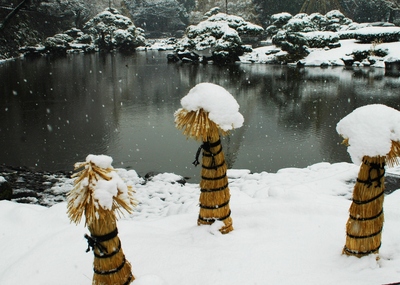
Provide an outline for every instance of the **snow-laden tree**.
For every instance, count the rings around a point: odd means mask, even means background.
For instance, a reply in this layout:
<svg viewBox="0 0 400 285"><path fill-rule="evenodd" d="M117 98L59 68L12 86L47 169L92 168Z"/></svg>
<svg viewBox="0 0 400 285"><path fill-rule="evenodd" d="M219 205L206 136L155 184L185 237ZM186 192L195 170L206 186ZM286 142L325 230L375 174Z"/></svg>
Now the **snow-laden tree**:
<svg viewBox="0 0 400 285"><path fill-rule="evenodd" d="M225 14L219 12L219 8L215 8L204 15L208 18L196 25L192 25L187 28L184 36L177 44L176 52L195 51L200 51L210 49L212 54L213 60L222 63L236 61L240 55L242 55L246 49L243 39L252 39L260 37L264 30L261 26L256 25L246 21L242 18L238 16Z"/></svg>
<svg viewBox="0 0 400 285"><path fill-rule="evenodd" d="M400 0L343 0L342 3L347 15L351 17L356 21L361 22L365 22L384 21L395 22L397 12L400 11Z"/></svg>
<svg viewBox="0 0 400 285"><path fill-rule="evenodd" d="M177 31L181 30L183 31L187 26L189 22L188 21L189 16L184 5L185 4L190 6L190 3L181 4L176 0L141 0L127 1L125 0L124 2L130 14L136 25L142 28L148 32L152 32L169 33L173 34Z"/></svg>
<svg viewBox="0 0 400 285"><path fill-rule="evenodd" d="M222 12L232 15L236 15L241 17L248 21L255 23L260 23L259 18L260 14L257 6L255 5L253 0L216 0L212 1L208 0L197 0L195 8L191 12L191 23L196 24L203 20L203 15L208 11L214 7L220 7Z"/></svg>
<svg viewBox="0 0 400 285"><path fill-rule="evenodd" d="M266 28L267 35L272 39L272 43L287 53L280 61L285 62L293 62L297 61L305 56L309 53L309 48L332 48L339 47L340 36L337 32L341 30L349 29L354 23L351 19L347 18L344 14L337 10L332 10L324 15L317 13L313 13L309 15L305 13L300 13L293 16L289 13L285 12L271 15L271 25Z"/></svg>
<svg viewBox="0 0 400 285"><path fill-rule="evenodd" d="M342 10L343 12L343 8L342 8L339 0L305 0L300 10L300 13L308 13L306 14L318 13L325 14L330 11L335 10Z"/></svg>
<svg viewBox="0 0 400 285"><path fill-rule="evenodd" d="M83 31L92 36L95 42L100 48L108 50L115 48L125 51L132 51L137 47L143 45L145 41L144 32L141 28L137 28L129 18L122 15L115 9L106 8L106 10L100 13L87 22L84 26Z"/></svg>

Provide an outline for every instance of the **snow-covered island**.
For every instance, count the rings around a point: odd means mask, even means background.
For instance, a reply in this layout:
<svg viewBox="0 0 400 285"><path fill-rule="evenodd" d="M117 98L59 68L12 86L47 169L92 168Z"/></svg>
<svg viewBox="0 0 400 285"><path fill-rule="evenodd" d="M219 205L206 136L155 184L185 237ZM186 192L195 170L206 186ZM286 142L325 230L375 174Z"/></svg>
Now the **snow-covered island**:
<svg viewBox="0 0 400 285"><path fill-rule="evenodd" d="M184 37L177 42L174 53L168 56L169 61L196 62L215 62L219 64L236 62L247 63L288 64L302 66L370 66L390 69L397 68L400 58L397 52L400 46L400 28L388 23L356 23L343 15L340 11L334 10L324 15L317 13L309 15L302 13L293 16L285 12L272 15L271 20L272 24L263 31L262 27L249 23L238 17L221 13L216 9L205 15L206 19L195 26L188 27ZM245 41L250 38L253 42ZM255 44L254 39L258 39Z"/></svg>
<svg viewBox="0 0 400 285"><path fill-rule="evenodd" d="M145 31L135 26L132 20L120 14L116 9L108 8L87 22L82 30L74 28L46 39L41 45L23 47L19 50L25 55L48 54L62 54L74 52L112 51L116 50L126 52L154 50L169 50L174 51L167 55L168 62L229 64L236 63L287 64L301 66L363 66L385 68L390 71L398 71L400 62L400 56L398 52L400 45L400 28L386 22L372 23L357 23L346 17L339 11L333 10L324 15L317 13L309 15L302 13L295 15L284 12L272 16L270 25L265 28L247 21L238 16L222 13L216 6L204 15L205 19L196 25L188 26L182 38L156 39L146 39L144 35Z"/></svg>
<svg viewBox="0 0 400 285"><path fill-rule="evenodd" d="M355 23L340 12L335 10L323 15L316 13L309 15L303 13L293 16L288 13L281 13L272 16L272 24L266 29L269 39L264 47L255 48L252 52L244 54L240 59L241 62L256 63L287 64L295 64L299 66L365 66L393 68L400 62L400 56L398 52L400 45L400 28L388 23Z"/></svg>

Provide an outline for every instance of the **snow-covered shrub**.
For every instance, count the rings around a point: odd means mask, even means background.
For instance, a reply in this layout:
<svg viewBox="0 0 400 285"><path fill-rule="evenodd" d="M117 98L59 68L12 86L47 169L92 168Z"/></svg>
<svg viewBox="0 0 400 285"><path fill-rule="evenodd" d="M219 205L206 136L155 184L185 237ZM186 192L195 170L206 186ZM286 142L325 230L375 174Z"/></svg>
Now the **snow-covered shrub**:
<svg viewBox="0 0 400 285"><path fill-rule="evenodd" d="M355 38L358 40L363 43L370 43L378 40L384 42L392 42L399 41L400 39L400 27L365 27L367 28L360 29L356 31L355 32Z"/></svg>
<svg viewBox="0 0 400 285"><path fill-rule="evenodd" d="M300 33L295 32L291 33L284 31L279 31L272 39L272 43L288 53L284 61L287 62L293 62L298 60L309 54L308 48L309 44L306 38Z"/></svg>
<svg viewBox="0 0 400 285"><path fill-rule="evenodd" d="M44 43L44 46L49 49L53 49L58 48L65 51L66 49L69 45L69 43L73 41L73 38L70 36L66 34L57 34L52 37L47 37Z"/></svg>
<svg viewBox="0 0 400 285"><path fill-rule="evenodd" d="M204 14L204 17L207 18L217 14L221 12L221 9L218 7L213 7L213 8L209 10L209 11Z"/></svg>
<svg viewBox="0 0 400 285"><path fill-rule="evenodd" d="M257 38L264 32L263 28L259 26L246 21L242 18L234 15L229 15L222 13L214 14L210 12L205 13L211 15L210 17L196 25L192 25L187 28L184 37L176 44L176 52L193 51L201 51L206 49L210 49L214 60L220 62L227 62L236 61L241 54L246 50L243 38Z"/></svg>
<svg viewBox="0 0 400 285"><path fill-rule="evenodd" d="M137 28L129 18L122 15L115 9L111 8L107 8L106 10L100 13L90 20L84 25L84 31L91 35L93 37L94 41L100 48L108 50L115 48L126 51L129 50L133 51L136 47L144 45L144 39L143 30Z"/></svg>
<svg viewBox="0 0 400 285"><path fill-rule="evenodd" d="M290 19L294 17L289 13L285 12L281 12L283 13L278 13L271 16L271 21L273 26L274 25L280 28L281 27L282 27L286 24L287 24Z"/></svg>
<svg viewBox="0 0 400 285"><path fill-rule="evenodd" d="M90 35L84 34L82 35L81 36L76 38L75 40L77 43L88 44L92 43L92 39Z"/></svg>
<svg viewBox="0 0 400 285"><path fill-rule="evenodd" d="M265 30L265 31L267 35L267 36L271 37L276 34L279 30L277 26L273 25L268 26Z"/></svg>
<svg viewBox="0 0 400 285"><path fill-rule="evenodd" d="M309 14L308 18L313 24L316 29L316 30L323 31L325 26L327 25L328 21L328 20L326 16L319 13L314 13L310 15Z"/></svg>
<svg viewBox="0 0 400 285"><path fill-rule="evenodd" d="M344 16L344 14L337 10L334 10L327 13L326 14L327 22L323 30L336 32L340 30L344 25L348 25L354 22L350 19Z"/></svg>
<svg viewBox="0 0 400 285"><path fill-rule="evenodd" d="M224 22L222 23L227 23L229 27L237 31L240 37L247 36L255 36L257 37L261 35L264 31L262 27L246 21L241 17L233 15L228 15L224 13L219 13L217 14L212 16L207 19L208 22L214 22L219 23Z"/></svg>
<svg viewBox="0 0 400 285"><path fill-rule="evenodd" d="M284 29L289 32L309 32L316 31L317 29L312 21L307 17L299 18L293 17L293 18L289 20L287 24L283 26L283 30Z"/></svg>
<svg viewBox="0 0 400 285"><path fill-rule="evenodd" d="M334 10L323 15L319 13L313 13L309 15L304 13L300 13L294 16L285 12L272 15L271 20L272 24L266 28L267 35L271 38L273 44L290 54L290 59L297 59L308 54L308 48L322 48L326 47L333 48L340 46L339 39L342 37L350 38L353 32L338 34L337 31L344 29L348 29L353 24L352 20L347 18L339 10Z"/></svg>
<svg viewBox="0 0 400 285"><path fill-rule="evenodd" d="M332 47L336 47L340 46L339 39L340 39L337 33L326 31L328 32L317 31L316 32L302 33L302 34L306 39L308 43L310 48L315 48Z"/></svg>

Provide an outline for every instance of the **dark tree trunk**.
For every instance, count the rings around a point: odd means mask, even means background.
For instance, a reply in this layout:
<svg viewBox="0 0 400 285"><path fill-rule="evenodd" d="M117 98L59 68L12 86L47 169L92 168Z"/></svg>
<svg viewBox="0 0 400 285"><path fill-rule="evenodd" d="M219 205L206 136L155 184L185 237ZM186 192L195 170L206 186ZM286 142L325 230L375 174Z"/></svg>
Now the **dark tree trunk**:
<svg viewBox="0 0 400 285"><path fill-rule="evenodd" d="M340 2L339 4L339 0L305 0L301 8L300 13L304 13L311 14L317 12L324 14L332 10L340 10L343 14L343 7L342 9Z"/></svg>
<svg viewBox="0 0 400 285"><path fill-rule="evenodd" d="M24 0L19 4L8 14L0 25L0 31L4 29L4 28L7 24L18 12L23 6L25 3L29 1L30 0Z"/></svg>

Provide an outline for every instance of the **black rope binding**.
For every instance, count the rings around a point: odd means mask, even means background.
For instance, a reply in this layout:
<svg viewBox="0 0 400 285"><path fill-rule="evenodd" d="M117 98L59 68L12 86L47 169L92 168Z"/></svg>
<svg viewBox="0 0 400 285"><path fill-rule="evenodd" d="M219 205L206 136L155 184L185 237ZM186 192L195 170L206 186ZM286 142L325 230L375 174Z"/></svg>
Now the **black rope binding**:
<svg viewBox="0 0 400 285"><path fill-rule="evenodd" d="M348 233L346 233L348 237L355 239L362 239L369 238L379 235L381 232L382 234L382 227L380 230L376 232L366 236L358 236L352 235Z"/></svg>
<svg viewBox="0 0 400 285"><path fill-rule="evenodd" d="M122 285L129 285L131 283L133 276L131 273L128 277L127 281Z"/></svg>
<svg viewBox="0 0 400 285"><path fill-rule="evenodd" d="M371 217L365 218L353 217L355 216L349 215L349 216L352 220L359 221L366 221L373 220L380 217L383 213L383 209L376 215Z"/></svg>
<svg viewBox="0 0 400 285"><path fill-rule="evenodd" d="M344 251L350 254L357 255L355 254L360 255L369 255L369 254L377 252L380 249L381 245L380 243L379 245L376 249L365 251L360 251L348 249L345 245L344 250Z"/></svg>
<svg viewBox="0 0 400 285"><path fill-rule="evenodd" d="M224 186L217 188L207 189L201 188L200 191L204 193L209 192L216 192L224 190L228 187L229 183L225 184Z"/></svg>
<svg viewBox="0 0 400 285"><path fill-rule="evenodd" d="M199 203L200 208L213 210L214 209L219 209L229 204L230 200L228 199L227 201L219 205L212 206L208 206L200 204Z"/></svg>
<svg viewBox="0 0 400 285"><path fill-rule="evenodd" d="M217 218L209 218L201 217L199 214L198 219L205 222L214 223L216 220L221 221L222 221L230 217L231 213L231 210L229 210L229 212L225 217Z"/></svg>
<svg viewBox="0 0 400 285"><path fill-rule="evenodd" d="M377 199L381 197L384 193L384 191L383 191L374 197L368 200L363 201L359 200L355 200L354 197L352 200L355 204L360 205L368 204L368 203L372 202Z"/></svg>
<svg viewBox="0 0 400 285"><path fill-rule="evenodd" d="M118 235L118 230L116 227L115 230L105 235L101 236L96 236L92 235L90 236L86 234L84 236L87 240L88 244L88 248L87 248L86 252L89 252L91 248L94 251L95 248L98 248L101 254L108 254L107 250L101 243L112 239Z"/></svg>
<svg viewBox="0 0 400 285"><path fill-rule="evenodd" d="M205 180L214 181L219 180L225 178L227 174L225 172L224 174L218 177L209 177L201 176L201 178Z"/></svg>
<svg viewBox="0 0 400 285"><path fill-rule="evenodd" d="M125 255L121 264L121 265L116 268L108 270L99 270L95 268L93 268L94 272L99 275L107 275L116 273L120 271L124 266L126 262Z"/></svg>
<svg viewBox="0 0 400 285"><path fill-rule="evenodd" d="M109 258L117 254L121 249L121 244L120 240L117 241L119 242L118 246L115 251L111 252L110 254L106 254L104 253L98 254L95 252L94 251L94 256L98 258Z"/></svg>
<svg viewBox="0 0 400 285"><path fill-rule="evenodd" d="M222 150L222 145L219 151L216 152L218 153L213 153L211 152L211 148L215 147L221 144L220 138L219 140L213 143L208 142L210 141L203 142L203 143L198 149L196 153L195 160L192 164L196 167L196 166L200 164L199 159L200 154L203 149L203 156L211 157L212 158L212 162L210 167L206 167L209 169L213 169L217 170L218 167L220 167L220 165L215 165L215 156L219 154ZM206 152L208 153L204 153L204 151Z"/></svg>
<svg viewBox="0 0 400 285"><path fill-rule="evenodd" d="M385 173L385 162L381 163L382 164L377 163L373 163L366 161L368 160L363 160L363 163L369 166L371 166L370 167L367 180L362 180L357 178L357 182L365 184L368 188L372 186L373 182L377 182L377 185L374 187L376 188L381 187L382 183L381 179L384 177ZM376 170L377 176L375 179L371 178L371 172L374 170ZM380 170L383 170L382 174L380 174Z"/></svg>

